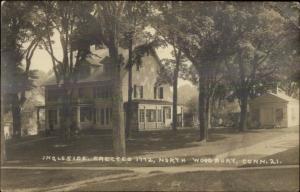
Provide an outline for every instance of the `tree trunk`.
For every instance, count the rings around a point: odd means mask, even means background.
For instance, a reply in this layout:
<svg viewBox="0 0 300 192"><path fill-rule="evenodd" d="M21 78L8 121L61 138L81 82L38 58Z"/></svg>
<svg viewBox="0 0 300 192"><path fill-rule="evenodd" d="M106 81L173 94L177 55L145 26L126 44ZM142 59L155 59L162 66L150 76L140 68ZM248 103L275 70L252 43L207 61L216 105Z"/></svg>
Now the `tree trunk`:
<svg viewBox="0 0 300 192"><path fill-rule="evenodd" d="M245 90L241 92L240 99L240 108L241 110L240 115L239 130L242 131L246 131L247 129L247 115L248 117L247 113L248 99L248 92Z"/></svg>
<svg viewBox="0 0 300 192"><path fill-rule="evenodd" d="M207 94L205 82L205 79L204 79L202 74L201 73L199 80L199 114L199 119L200 137L200 141L204 141L205 142L207 138L207 118L206 101Z"/></svg>
<svg viewBox="0 0 300 192"><path fill-rule="evenodd" d="M62 134L62 138L66 141L70 139L71 135L71 123L72 119L71 112L71 94L69 90L69 85L66 81L62 86L63 88L62 107L61 114L58 115L62 118L61 119L60 123Z"/></svg>
<svg viewBox="0 0 300 192"><path fill-rule="evenodd" d="M12 101L11 108L12 106L11 112L12 110L13 127L13 138L20 138L21 136L21 109L19 101L19 98L17 93L15 93L11 95L12 97Z"/></svg>
<svg viewBox="0 0 300 192"><path fill-rule="evenodd" d="M245 131L247 128L247 108L248 102L249 90L247 87L248 85L246 81L246 74L245 64L244 66L242 51L240 51L238 52L238 56L239 62L238 60L239 65L240 75L240 81L241 87L239 95L240 103L240 108L241 110L240 115L239 130L241 131Z"/></svg>
<svg viewBox="0 0 300 192"><path fill-rule="evenodd" d="M209 97L207 97L206 106L207 120L207 129L210 129L211 127L211 117L212 111L211 98Z"/></svg>
<svg viewBox="0 0 300 192"><path fill-rule="evenodd" d="M128 66L128 99L126 111L126 126L125 128L126 138L129 138L131 134L130 131L131 131L130 129L132 117L132 68L133 64L132 61L132 57L133 43L132 36L130 36L129 49Z"/></svg>
<svg viewBox="0 0 300 192"><path fill-rule="evenodd" d="M6 160L6 147L5 143L4 128L3 118L4 116L4 102L3 97L4 99L3 92L1 92L1 165L3 165Z"/></svg>
<svg viewBox="0 0 300 192"><path fill-rule="evenodd" d="M131 127L132 111L132 66L129 67L128 80L128 99L126 111L126 125L125 129L126 133L126 138L129 138L131 135L131 130L130 125Z"/></svg>
<svg viewBox="0 0 300 192"><path fill-rule="evenodd" d="M113 144L114 152L116 156L125 156L126 154L125 132L124 123L124 115L123 104L122 89L121 68L118 56L117 46L114 47L109 49L109 52L112 63L111 62L112 68L113 75L112 73L113 81L113 87L112 108L112 116L113 136Z"/></svg>
<svg viewBox="0 0 300 192"><path fill-rule="evenodd" d="M177 99L178 87L177 89L178 83L178 79L179 67L179 63L180 65L179 61L176 61L176 64L174 72L173 87L173 112L172 127L173 131L176 131L177 129Z"/></svg>

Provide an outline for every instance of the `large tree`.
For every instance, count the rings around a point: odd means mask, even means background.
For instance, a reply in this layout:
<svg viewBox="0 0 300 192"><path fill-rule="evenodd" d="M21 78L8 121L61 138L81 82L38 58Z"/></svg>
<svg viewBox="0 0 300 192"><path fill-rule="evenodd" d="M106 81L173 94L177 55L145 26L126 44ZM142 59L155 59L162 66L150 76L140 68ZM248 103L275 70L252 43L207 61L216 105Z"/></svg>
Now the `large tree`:
<svg viewBox="0 0 300 192"><path fill-rule="evenodd" d="M274 63L279 66L279 70L277 72L274 76L274 79L278 82L278 86L285 91L287 95L297 98L299 97L300 75L300 49L299 51L300 43L300 38L299 34L300 30L300 19L299 21L300 3L298 2L283 2L279 3L275 3L271 6L283 17L284 17L287 23L286 27L287 32L281 43L275 51L277 52L271 55L273 56L269 59Z"/></svg>
<svg viewBox="0 0 300 192"><path fill-rule="evenodd" d="M274 55L280 49L280 45L287 33L286 29L286 20L268 3L263 2L261 3L246 2L240 3L234 2L236 3L228 3L224 6L223 17L230 27L227 33L231 50L227 52L226 60L226 65L228 70L227 75L231 80L230 82L240 103L241 112L240 115L239 130L243 131L247 129L247 111L248 101L255 88L267 81L271 81L267 79L279 69L275 62L271 62L271 59Z"/></svg>
<svg viewBox="0 0 300 192"><path fill-rule="evenodd" d="M109 72L112 78L113 85L112 89L113 93L112 101L113 105L112 115L113 129L113 145L115 154L119 156L124 156L126 153L123 104L122 89L122 75L126 70L126 67L129 71L129 87L128 92L130 100L132 92L132 82L131 80L132 76L131 72L133 64L139 66L141 63L141 59L145 53L149 53L156 44L156 40L152 38L150 34L144 33L142 32L145 26L145 18L141 18L144 13L144 17L146 17L149 10L149 2L138 2L119 1L115 2L97 2L95 16L98 29L98 35L104 45L108 48L110 61L109 64ZM119 52L120 48L128 49L129 57L127 64L124 63L124 58ZM129 126L131 117L129 114L127 124L127 133L129 136ZM150 40L146 41L138 42L141 36Z"/></svg>
<svg viewBox="0 0 300 192"><path fill-rule="evenodd" d="M144 31L148 24L147 20L151 7L149 2L144 1L140 2L136 1L132 1L125 4L124 11L124 19L123 23L124 29L124 37L123 41L124 43L123 47L128 49L128 60L126 66L127 71L128 69L128 101L126 107L126 123L125 128L126 138L129 138L131 134L130 135L131 130L130 130L132 118L132 96L133 92L132 77L132 69L135 64L138 68L141 63L141 58L145 52L149 52L152 47L149 45L152 43L146 40L147 36L151 35Z"/></svg>
<svg viewBox="0 0 300 192"><path fill-rule="evenodd" d="M1 70L3 73L3 86L2 93L3 97L2 104L10 105L10 109L13 119L13 137L18 138L21 136L21 108L26 100L26 91L33 88L33 81L37 78L35 74L37 71L30 70L31 60L36 49L41 40L43 33L42 24L38 16L38 10L36 5L32 2L5 2L2 6L1 45L1 53L2 57L1 62Z"/></svg>
<svg viewBox="0 0 300 192"><path fill-rule="evenodd" d="M154 17L152 26L154 27L157 33L162 39L163 41L171 47L172 51L172 59L164 59L164 66L161 72L160 77L161 80L165 79L166 82L172 83L173 91L172 126L172 130L177 131L177 97L178 81L180 69L185 69L185 66L183 66L186 60L182 51L182 48L178 45L179 43L180 30L184 25L180 25L181 19L181 15L184 11L184 7L182 6L182 2L158 2L157 5L157 9L159 13Z"/></svg>
<svg viewBox="0 0 300 192"><path fill-rule="evenodd" d="M123 36L124 29L123 23L125 15L124 11L125 7L128 2L122 1L103 1L96 3L96 10L95 15L97 22L97 26L99 29L99 35L104 45L108 48L110 61L110 73L112 78L113 84L112 90L113 94L112 99L112 115L113 137L113 145L114 151L116 156L125 156L126 152L125 136L124 117L123 101L122 94L122 73L123 57L119 54L120 42Z"/></svg>
<svg viewBox="0 0 300 192"><path fill-rule="evenodd" d="M57 85L59 85L61 89L62 108L61 113L62 124L61 135L63 139L68 140L71 135L72 122L71 115L72 111L74 86L77 83L79 72L81 65L89 52L89 45L93 30L92 26L90 22L92 18L91 14L93 6L92 2L55 1L57 2L40 2L39 5L43 13L43 17L47 33L43 39L43 47L49 54L51 58L53 66L53 70L56 78ZM56 32L59 36L59 40L61 48L62 59L58 58L53 49L53 36ZM92 30L86 30L86 28L90 28Z"/></svg>
<svg viewBox="0 0 300 192"><path fill-rule="evenodd" d="M209 125L211 100L212 100L214 93L220 79L220 74L222 74L225 53L223 51L224 41L227 41L224 37L224 32L226 29L226 25L221 22L222 18L221 15L223 3L219 2L208 3L206 2L189 2L189 3L182 5L184 12L178 21L179 25L184 25L179 32L179 45L186 57L190 60L198 74L199 92L199 103L200 141L205 141L207 138L207 130Z"/></svg>

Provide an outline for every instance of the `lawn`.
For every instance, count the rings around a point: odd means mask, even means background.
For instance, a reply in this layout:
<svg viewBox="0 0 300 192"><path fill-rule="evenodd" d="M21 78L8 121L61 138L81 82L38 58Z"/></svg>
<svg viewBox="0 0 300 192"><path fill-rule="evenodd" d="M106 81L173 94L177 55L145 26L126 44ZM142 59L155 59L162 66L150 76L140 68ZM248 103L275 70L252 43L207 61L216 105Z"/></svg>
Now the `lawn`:
<svg viewBox="0 0 300 192"><path fill-rule="evenodd" d="M192 129L183 129L176 132L170 130L164 131L139 132L132 135L132 139L127 141L127 155L130 156L175 157L190 157L194 156L201 157L212 157L216 154L221 153L260 142L271 138L278 137L284 133L289 131L289 129L259 130L252 130L244 133L240 133L227 129L215 129L209 131L209 138L207 142L203 144L198 142L199 134L198 130ZM8 161L9 165L21 163L23 165L48 165L50 162L41 161L43 156L87 156L91 157L96 156L113 156L112 143L112 139L111 135L90 134L88 135L82 135L75 138L66 143L61 141L58 137L46 137L36 136L29 139L24 138L20 141L9 141L7 144L7 151ZM76 165L105 166L109 165L124 166L142 166L139 164L117 163L101 164L94 162L84 163L76 162ZM63 163L57 162L51 162L52 167L59 165L66 166L74 164L67 162ZM164 166L163 162L162 164L155 164L155 166ZM154 166L152 164L145 166Z"/></svg>
<svg viewBox="0 0 300 192"><path fill-rule="evenodd" d="M100 184L102 183L96 183L74 190L75 191L299 191L299 168L294 169L286 169L250 170L224 171L211 171L189 172L170 174L164 174L156 175L145 178L136 179L128 181L122 181Z"/></svg>
<svg viewBox="0 0 300 192"><path fill-rule="evenodd" d="M280 165L299 165L299 144L298 146L291 148L285 151L274 154L260 159L265 160L271 160L269 159L277 160L277 159L281 161L283 163ZM259 164L261 165L254 164L250 164L248 165L244 165L240 167L249 167L260 166L258 167L265 166L273 166L269 164Z"/></svg>
<svg viewBox="0 0 300 192"><path fill-rule="evenodd" d="M117 171L97 171L87 170L83 171L79 170L2 170L1 173L1 189L5 191L6 190L11 190L13 191L17 189L31 189L29 190L37 189L40 191L45 188L50 187L72 183L79 181L91 179L96 177L100 177L118 174L127 173L132 173L132 171L119 170Z"/></svg>
<svg viewBox="0 0 300 192"><path fill-rule="evenodd" d="M270 169L261 170L211 171L172 173L160 172L148 173L145 175L130 176L137 174L130 171L123 171L117 170L113 171L93 170L23 170L5 169L1 170L2 174L2 189L14 191L16 189L24 189L40 191L45 188L52 189L57 186L66 189L64 184L69 184L66 188L77 191L201 191L205 190L216 191L296 191L299 187L299 168L290 168ZM169 131L156 131L136 133L127 143L127 150L128 156L165 156L188 157L194 156L201 157L212 157L216 154L251 145L281 136L283 134L295 131L294 129L285 129L251 130L244 133L240 133L225 129L210 130L209 135L209 140L205 143L198 143L198 131L193 129L186 129L175 132ZM8 159L7 166L22 166L26 165L31 166L48 166L71 167L75 166L79 167L120 166L179 166L183 164L172 165L163 163L157 164L106 163L92 162L65 162L41 161L41 157L45 155L51 155L58 156L62 155L87 156L113 156L112 151L112 139L110 135L98 135L82 135L73 139L67 143L62 142L56 137L41 137L37 136L29 138L24 138L20 141L9 141L7 144ZM280 159L287 165L292 165L299 164L299 146L275 154L264 158L267 159ZM115 175L118 179L109 179L104 181L100 179L110 175ZM186 164L186 166L201 166L193 164ZM202 166L218 166L205 164ZM126 176L122 176L123 173L130 175Z"/></svg>

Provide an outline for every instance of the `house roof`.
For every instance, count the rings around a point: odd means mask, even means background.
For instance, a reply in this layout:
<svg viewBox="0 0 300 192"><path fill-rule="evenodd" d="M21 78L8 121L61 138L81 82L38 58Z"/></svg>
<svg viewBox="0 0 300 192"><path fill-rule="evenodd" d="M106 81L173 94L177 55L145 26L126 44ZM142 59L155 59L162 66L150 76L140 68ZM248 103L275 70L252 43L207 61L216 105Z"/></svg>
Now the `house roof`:
<svg viewBox="0 0 300 192"><path fill-rule="evenodd" d="M111 76L104 73L103 69L104 65L107 61L107 59L109 55L108 49L95 49L95 46L91 46L91 54L86 59L90 65L95 66L94 70L91 75L87 76L89 77L83 78L78 80L77 83L78 84L89 82L93 82L106 81L111 80ZM46 86L56 85L56 78L53 72L52 71L52 75L42 84ZM128 57L128 53L127 49L119 48L119 53L123 56L124 60L125 61L122 62L127 63ZM151 52L151 53L160 66L161 64L160 60L155 50L153 48ZM123 74L124 76L127 71L128 70L123 70Z"/></svg>

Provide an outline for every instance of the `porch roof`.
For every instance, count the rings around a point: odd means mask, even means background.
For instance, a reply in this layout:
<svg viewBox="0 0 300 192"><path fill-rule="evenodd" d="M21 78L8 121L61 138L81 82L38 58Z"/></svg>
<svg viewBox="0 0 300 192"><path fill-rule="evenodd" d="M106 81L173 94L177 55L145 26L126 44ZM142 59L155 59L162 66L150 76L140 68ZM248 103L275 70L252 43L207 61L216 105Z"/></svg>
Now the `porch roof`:
<svg viewBox="0 0 300 192"><path fill-rule="evenodd" d="M134 103L143 104L151 104L166 105L172 105L172 102L171 101L159 100L152 100L140 99L136 99L131 101Z"/></svg>

